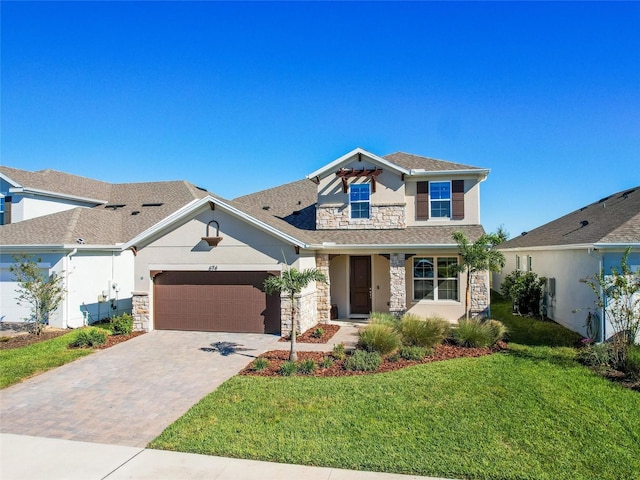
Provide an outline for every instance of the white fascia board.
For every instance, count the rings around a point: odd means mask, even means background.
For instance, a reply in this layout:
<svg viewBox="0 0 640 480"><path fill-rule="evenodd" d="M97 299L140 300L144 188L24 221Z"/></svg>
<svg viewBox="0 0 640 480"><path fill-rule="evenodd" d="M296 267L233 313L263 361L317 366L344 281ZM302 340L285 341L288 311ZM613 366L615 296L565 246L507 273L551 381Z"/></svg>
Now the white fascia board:
<svg viewBox="0 0 640 480"><path fill-rule="evenodd" d="M423 250L438 250L458 248L458 244L440 244L436 245L424 244L340 244L329 242L324 243L309 245L308 249L315 250L328 250L332 251L353 250L372 250L377 252L386 253L390 250L399 251L410 251L418 249Z"/></svg>
<svg viewBox="0 0 640 480"><path fill-rule="evenodd" d="M483 176L482 180L484 180L490 172L490 169L476 169L454 170L439 170L437 171L421 169L411 169L409 175L409 176L414 177L422 177L443 176L466 175Z"/></svg>
<svg viewBox="0 0 640 480"><path fill-rule="evenodd" d="M1 179L14 186L19 188L23 186L22 185L9 177L2 173L0 173L0 179Z"/></svg>
<svg viewBox="0 0 640 480"><path fill-rule="evenodd" d="M306 178L312 180L316 177L321 177L327 172L333 173L334 169L355 155L360 154L365 156L372 160L400 173L409 174L410 170L405 169L385 159L358 147L337 159L306 176Z"/></svg>
<svg viewBox="0 0 640 480"><path fill-rule="evenodd" d="M496 248L496 250L503 251L515 252L530 251L544 251L548 250L551 251L574 250L585 250L594 247L594 244L587 243L589 244L576 244L564 245L532 246L528 247Z"/></svg>
<svg viewBox="0 0 640 480"><path fill-rule="evenodd" d="M293 244L298 245L302 248L306 248L306 244L295 238L290 236L226 203L217 198L211 196L207 196L199 200L195 200L191 202L122 245L123 250L139 244L149 237L158 233L175 223L187 217L206 204L211 202L234 216L270 233L284 240Z"/></svg>
<svg viewBox="0 0 640 480"><path fill-rule="evenodd" d="M593 244L593 248L601 250L612 249L625 249L629 247L633 249L640 248L640 243L636 242L631 243L597 243Z"/></svg>
<svg viewBox="0 0 640 480"><path fill-rule="evenodd" d="M149 264L149 270L152 271L232 271L282 271L283 268L281 263L267 264L204 264L201 263L197 264Z"/></svg>
<svg viewBox="0 0 640 480"><path fill-rule="evenodd" d="M108 202L105 200L93 199L89 198L55 192L45 190L22 187L16 187L8 189L10 193L16 193L36 195L82 202L96 204L105 204Z"/></svg>
<svg viewBox="0 0 640 480"><path fill-rule="evenodd" d="M19 245L0 245L2 253L14 253L41 252L45 251L50 252L66 252L75 250L82 251L121 251L123 248L119 245L101 244L103 245L95 244L45 244Z"/></svg>

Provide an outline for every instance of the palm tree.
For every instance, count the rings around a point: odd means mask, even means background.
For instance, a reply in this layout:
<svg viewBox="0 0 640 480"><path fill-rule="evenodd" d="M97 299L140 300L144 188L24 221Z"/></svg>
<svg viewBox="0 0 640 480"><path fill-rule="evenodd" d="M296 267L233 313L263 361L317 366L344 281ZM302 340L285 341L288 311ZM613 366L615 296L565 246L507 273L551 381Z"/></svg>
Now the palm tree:
<svg viewBox="0 0 640 480"><path fill-rule="evenodd" d="M457 268L459 272L466 271L467 275L465 305L465 309L466 319L469 320L470 315L471 293L470 285L471 281L471 277L473 273L485 270L493 272L499 271L505 264L505 256L499 251L492 248L497 244L502 243L502 239L500 235L494 234L484 234L472 244L463 232L455 232L452 237L458 245L461 261Z"/></svg>
<svg viewBox="0 0 640 480"><path fill-rule="evenodd" d="M265 293L270 294L276 292L283 293L287 293L291 304L291 319L292 323L291 332L291 347L289 360L293 361L297 361L296 343L296 337L299 327L299 323L296 318L295 295L299 293L313 281L327 283L327 278L321 271L315 268L307 269L300 271L294 268L290 268L283 271L281 277L271 276L265 279L264 284Z"/></svg>

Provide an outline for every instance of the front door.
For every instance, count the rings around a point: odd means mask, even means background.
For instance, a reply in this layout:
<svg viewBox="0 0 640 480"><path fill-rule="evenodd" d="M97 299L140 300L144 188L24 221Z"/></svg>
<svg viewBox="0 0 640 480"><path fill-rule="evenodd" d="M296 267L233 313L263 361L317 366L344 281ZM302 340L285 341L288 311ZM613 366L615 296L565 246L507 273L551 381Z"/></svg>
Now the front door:
<svg viewBox="0 0 640 480"><path fill-rule="evenodd" d="M369 314L371 311L371 256L350 256L350 314Z"/></svg>

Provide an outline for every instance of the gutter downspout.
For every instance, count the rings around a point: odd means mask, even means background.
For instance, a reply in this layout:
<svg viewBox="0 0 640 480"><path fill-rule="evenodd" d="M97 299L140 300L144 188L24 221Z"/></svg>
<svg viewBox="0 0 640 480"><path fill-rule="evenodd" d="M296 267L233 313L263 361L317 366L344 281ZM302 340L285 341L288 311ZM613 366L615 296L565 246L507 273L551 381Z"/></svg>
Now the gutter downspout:
<svg viewBox="0 0 640 480"><path fill-rule="evenodd" d="M597 260L598 260L598 276L600 277L603 273L603 258L601 255L594 253L597 249L593 247L589 247L587 250L588 255ZM601 312L597 312L600 314L600 323L601 321L600 330L601 342L604 342L607 337L606 334L606 322L605 315L606 305ZM599 294L606 304L606 299L604 298L601 286L599 286L600 291Z"/></svg>
<svg viewBox="0 0 640 480"><path fill-rule="evenodd" d="M63 328L68 328L69 306L69 263L74 255L78 253L78 248L74 248L66 255L64 268L65 274L65 306L63 320Z"/></svg>

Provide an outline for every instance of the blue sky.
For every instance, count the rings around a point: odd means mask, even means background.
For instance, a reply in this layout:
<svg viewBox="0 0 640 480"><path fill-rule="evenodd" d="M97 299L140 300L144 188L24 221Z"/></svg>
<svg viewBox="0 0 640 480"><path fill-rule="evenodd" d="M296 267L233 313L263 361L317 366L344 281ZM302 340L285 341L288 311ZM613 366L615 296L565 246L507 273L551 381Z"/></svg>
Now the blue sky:
<svg viewBox="0 0 640 480"><path fill-rule="evenodd" d="M380 155L403 151L492 169L482 188L482 223L489 232L503 224L513 237L613 192L640 185L640 2L367 3L71 2L1 2L1 115L1 164L29 170L49 168L113 182L185 179L228 198L297 180L358 146Z"/></svg>

